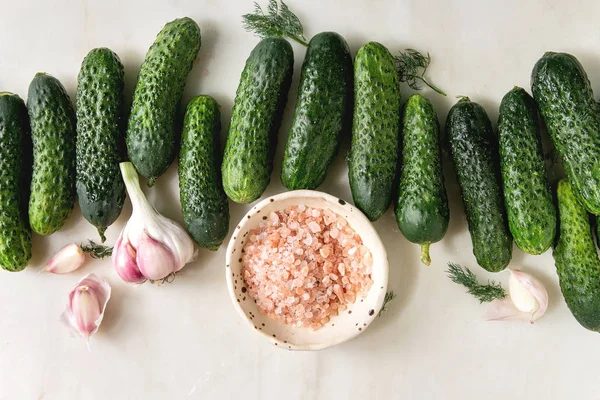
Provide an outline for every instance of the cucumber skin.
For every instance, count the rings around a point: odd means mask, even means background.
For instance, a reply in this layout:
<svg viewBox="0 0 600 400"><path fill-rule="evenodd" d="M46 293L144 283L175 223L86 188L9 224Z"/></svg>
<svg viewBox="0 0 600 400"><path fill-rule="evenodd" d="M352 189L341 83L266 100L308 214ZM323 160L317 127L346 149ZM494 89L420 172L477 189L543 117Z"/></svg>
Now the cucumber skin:
<svg viewBox="0 0 600 400"><path fill-rule="evenodd" d="M29 220L32 230L41 235L48 235L60 229L69 215L74 205L75 195L75 112L69 96L60 81L48 74L38 73L31 82L29 88L27 102L33 147L33 168L29 206Z"/></svg>
<svg viewBox="0 0 600 400"><path fill-rule="evenodd" d="M595 101L591 85L585 71L577 59L571 54L547 52L535 65L532 72L531 83L533 95L555 146L561 158L570 183L588 211L596 215L600 215L600 108Z"/></svg>
<svg viewBox="0 0 600 400"><path fill-rule="evenodd" d="M200 29L192 19L185 17L170 22L165 25L148 51L140 69L133 98L126 136L127 149L129 158L141 175L149 179L147 185L152 186L157 177L165 172L175 157L177 149L178 131L177 111L182 97L187 77L193 66L194 61L199 51L201 43Z"/></svg>
<svg viewBox="0 0 600 400"><path fill-rule="evenodd" d="M500 105L498 125L499 148L504 197L510 231L518 247L526 253L537 255L544 253L553 243L556 231L557 220L556 211L545 168L541 139L539 131L537 107L534 100L524 89L516 87L504 96Z"/></svg>
<svg viewBox="0 0 600 400"><path fill-rule="evenodd" d="M405 106L402 118L402 159L398 192L398 199L395 211L396 221L400 230L407 240L424 246L425 252L423 262L429 264L429 256L427 250L428 245L439 241L443 238L447 230L449 222L449 207L442 169L439 135L439 125L436 112L429 100L418 94L414 94L409 97Z"/></svg>
<svg viewBox="0 0 600 400"><path fill-rule="evenodd" d="M0 267L8 271L14 272L23 270L31 257L31 231L29 226L27 209L31 174L31 148L27 110L23 100L17 95L3 91L0 95L0 204L3 204L0 208Z"/></svg>
<svg viewBox="0 0 600 400"><path fill-rule="evenodd" d="M219 137L221 128L219 106L217 102L210 96L199 96L192 99L187 107L184 119L178 170L179 176L180 199L184 221L186 228L194 240L199 246L213 250L217 250L227 235L229 228L229 209L227 197L222 187L220 172L220 150Z"/></svg>
<svg viewBox="0 0 600 400"><path fill-rule="evenodd" d="M575 194L571 185L568 181L563 179L558 184L557 192L560 221L560 233L558 242L553 253L562 293L570 310L578 322L587 329L600 333L600 264L592 234L588 215L585 208Z"/></svg>
<svg viewBox="0 0 600 400"><path fill-rule="evenodd" d="M332 32L323 32L316 35L310 40L302 68L296 106L291 129L287 140L282 164L281 179L283 184L288 190L313 189L321 185L325 179L328 169L335 157L348 117L351 113L352 85L353 78L352 61L347 43L339 34Z"/></svg>
<svg viewBox="0 0 600 400"><path fill-rule="evenodd" d="M348 160L350 187L355 205L372 221L379 219L387 210L391 202L399 152L400 108L400 96L399 79L395 67L394 58L382 44L371 41L359 49L355 57L354 72L354 111L351 147Z"/></svg>
<svg viewBox="0 0 600 400"><path fill-rule="evenodd" d="M245 64L235 98L222 166L222 177L224 190L230 199L238 203L251 203L262 195L269 183L278 132L290 85L293 71L293 50L288 41L280 38L267 38L260 41L252 51Z"/></svg>
<svg viewBox="0 0 600 400"><path fill-rule="evenodd" d="M491 272L501 272L508 264L512 256L512 238L508 229L507 218L502 197L500 175L497 163L496 144L490 121L485 111L479 104L472 102L467 98L463 98L450 109L446 123L446 131L461 193L473 246L473 252L479 265Z"/></svg>
<svg viewBox="0 0 600 400"><path fill-rule="evenodd" d="M76 168L76 189L80 208L84 217L93 225L97 227L100 237L104 241L104 232L120 215L125 197L125 189L118 163L123 159L124 147L122 128L122 115L124 80L124 69L117 55L107 48L98 48L90 51L83 61L79 74L76 99L77 109Z"/></svg>

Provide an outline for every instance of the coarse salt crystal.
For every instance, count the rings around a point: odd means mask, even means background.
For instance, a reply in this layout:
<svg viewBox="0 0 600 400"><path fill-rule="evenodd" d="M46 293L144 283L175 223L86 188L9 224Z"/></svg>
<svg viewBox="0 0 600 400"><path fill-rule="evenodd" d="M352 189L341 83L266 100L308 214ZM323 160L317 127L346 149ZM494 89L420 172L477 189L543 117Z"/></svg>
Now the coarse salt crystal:
<svg viewBox="0 0 600 400"><path fill-rule="evenodd" d="M321 231L321 228L319 224L314 221L310 221L312 222L309 222L308 226L311 231L311 232L316 233Z"/></svg>
<svg viewBox="0 0 600 400"><path fill-rule="evenodd" d="M303 243L307 246L311 246L311 245L313 241L313 240L312 236L308 235L307 236L304 240Z"/></svg>

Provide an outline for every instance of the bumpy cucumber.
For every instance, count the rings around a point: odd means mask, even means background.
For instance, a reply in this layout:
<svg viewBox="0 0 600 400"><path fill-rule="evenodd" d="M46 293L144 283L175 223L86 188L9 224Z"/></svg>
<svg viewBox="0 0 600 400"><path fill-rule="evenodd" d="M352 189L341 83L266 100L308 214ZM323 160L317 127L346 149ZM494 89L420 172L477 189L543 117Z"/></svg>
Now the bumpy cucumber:
<svg viewBox="0 0 600 400"><path fill-rule="evenodd" d="M600 108L595 100L590 82L584 69L575 57L569 54L548 52L535 65L531 78L533 95L565 169L570 183L588 211L596 215L600 215Z"/></svg>
<svg viewBox="0 0 600 400"><path fill-rule="evenodd" d="M90 223L97 227L101 240L105 241L104 232L120 215L125 197L125 189L119 168L124 151L122 129L122 111L124 80L124 72L123 67L117 55L107 48L98 48L90 51L83 61L78 77L77 96L76 183L79 205L84 216Z"/></svg>
<svg viewBox="0 0 600 400"><path fill-rule="evenodd" d="M29 220L31 228L37 233L43 235L49 235L61 228L72 209L75 201L75 113L70 99L65 89L58 79L44 73L37 73L30 84L27 102L33 146L33 168L29 206Z"/></svg>
<svg viewBox="0 0 600 400"><path fill-rule="evenodd" d="M291 129L286 144L281 173L282 182L288 190L305 189L313 189L319 186L324 180L337 151L350 109L352 92L352 61L346 41L339 34L332 32L323 32L316 35L310 40L302 68L296 106Z"/></svg>
<svg viewBox="0 0 600 400"><path fill-rule="evenodd" d="M515 87L504 96L500 105L498 126L499 148L502 178L509 228L518 247L529 254L540 254L546 251L553 243L556 230L556 211L546 173L540 135L538 125L537 107L532 97L522 88Z"/></svg>
<svg viewBox="0 0 600 400"><path fill-rule="evenodd" d="M398 199L395 211L396 219L399 229L409 241L420 244L422 249L421 260L425 265L430 265L429 246L443 238L447 230L449 221L449 212L447 196L441 164L441 158L439 138L439 125L436 113L430 101L418 94L413 94L409 98L404 108L402 119L402 164L398 189Z"/></svg>
<svg viewBox="0 0 600 400"><path fill-rule="evenodd" d="M141 67L133 97L131 112L129 119L126 137L128 156L140 174L148 178L148 185L152 186L158 176L165 172L175 157L177 137L177 113L187 78L200 47L201 40L199 26L191 19L186 17L174 20L165 25L150 48Z"/></svg>
<svg viewBox="0 0 600 400"><path fill-rule="evenodd" d="M218 103L211 96L199 96L192 99L189 103L185 114L179 159L179 177L180 199L185 225L192 237L199 246L213 250L217 250L227 235L229 227L229 212L227 196L223 190L219 168L221 159L220 154L219 136L220 132L220 115Z"/></svg>
<svg viewBox="0 0 600 400"><path fill-rule="evenodd" d="M446 123L446 131L461 193L473 246L473 252L479 265L491 272L499 272L507 266L512 256L512 238L509 231L502 196L499 169L497 163L496 139L493 133L490 121L484 109L479 105L464 97L450 109Z"/></svg>
<svg viewBox="0 0 600 400"><path fill-rule="evenodd" d="M385 46L376 42L370 42L359 49L355 57L354 74L354 110L351 147L348 161L350 186L354 202L372 222L378 219L386 212L391 202L393 183L395 178L399 153L400 101L399 78L396 71L393 57Z"/></svg>
<svg viewBox="0 0 600 400"><path fill-rule="evenodd" d="M277 134L291 81L293 70L293 53L291 45L285 40L280 38L267 38L262 40L252 51L245 64L235 98L222 167L222 177L224 189L231 200L240 203L249 203L259 198L269 184L275 147L277 140Z"/></svg>
<svg viewBox="0 0 600 400"><path fill-rule="evenodd" d="M588 215L585 208L576 196L570 183L566 180L561 180L558 185L558 201L560 221L560 231L558 243L553 252L562 293L569 308L576 319L581 325L590 330L600 332L600 262L593 239Z"/></svg>
<svg viewBox="0 0 600 400"><path fill-rule="evenodd" d="M31 170L31 140L29 133L27 110L23 101L17 95L6 92L0 92L0 205L0 267L9 271L21 271L26 267L31 255L31 232L28 221L27 208Z"/></svg>

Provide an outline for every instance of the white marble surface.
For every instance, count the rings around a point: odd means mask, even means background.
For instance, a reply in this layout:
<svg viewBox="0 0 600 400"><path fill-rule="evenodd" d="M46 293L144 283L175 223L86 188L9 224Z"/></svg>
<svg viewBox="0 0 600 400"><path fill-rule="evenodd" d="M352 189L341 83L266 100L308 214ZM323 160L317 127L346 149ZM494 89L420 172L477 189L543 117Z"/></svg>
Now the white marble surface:
<svg viewBox="0 0 600 400"><path fill-rule="evenodd" d="M131 287L120 282L108 261L92 261L76 274L65 276L38 274L41 264L64 243L96 237L76 207L62 231L48 238L34 237L34 255L30 268L20 273L0 272L0 400L27 399L389 399L535 399L598 398L599 336L580 327L570 314L559 291L551 253L532 258L515 249L512 266L534 271L547 285L552 300L547 315L536 324L484 322L482 316L485 309L443 274L447 260L473 266L482 279L492 276L476 267L455 180L449 173L448 182L452 212L449 232L442 242L431 247L433 263L428 269L418 262L418 249L399 234L391 211L376 224L391 257L390 286L398 295L384 315L356 340L319 353L292 353L275 348L247 328L230 304L225 283L223 247L218 253L201 252L198 262L188 266L171 285ZM516 84L528 88L531 68L545 50L569 51L579 57L600 93L600 3L594 1L522 0L465 1L290 0L290 6L304 22L307 37L325 29L339 31L348 41L353 52L368 40L379 40L394 51L410 46L433 54L429 77L450 94L446 99L427 91L443 122L456 94L466 95L483 104L494 121L501 96ZM128 102L143 55L164 23L185 14L197 20L202 30L203 42L198 62L189 78L184 100L201 93L213 95L222 105L223 123L226 128L238 80L246 58L258 40L241 28L240 15L253 9L251 0L90 1L4 1L0 18L0 88L26 96L28 83L38 70L58 76L73 97L79 65L92 47L108 46L119 54L125 66ZM114 292L101 330L91 341L91 353L58 322L68 292L81 276L92 271L111 280ZM160 211L180 221L176 168L172 166L149 195ZM280 138L273 181L265 196L283 191L278 178L283 144L295 100L295 93L304 49L294 44L296 59L295 77ZM334 195L350 199L344 160L340 156L322 189ZM109 243L115 240L131 209L127 203L119 221L108 230ZM248 206L231 205L232 225L246 212ZM492 277L506 283L506 273Z"/></svg>

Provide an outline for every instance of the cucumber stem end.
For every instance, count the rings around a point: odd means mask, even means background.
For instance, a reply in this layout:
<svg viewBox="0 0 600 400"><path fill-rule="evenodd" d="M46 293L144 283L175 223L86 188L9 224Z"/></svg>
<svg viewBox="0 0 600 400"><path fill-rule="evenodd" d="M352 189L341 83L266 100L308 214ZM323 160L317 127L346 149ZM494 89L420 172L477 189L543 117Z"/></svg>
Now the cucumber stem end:
<svg viewBox="0 0 600 400"><path fill-rule="evenodd" d="M431 264L431 260L429 252L430 244L431 243L423 243L425 244L421 244L421 259L422 263L428 266Z"/></svg>

